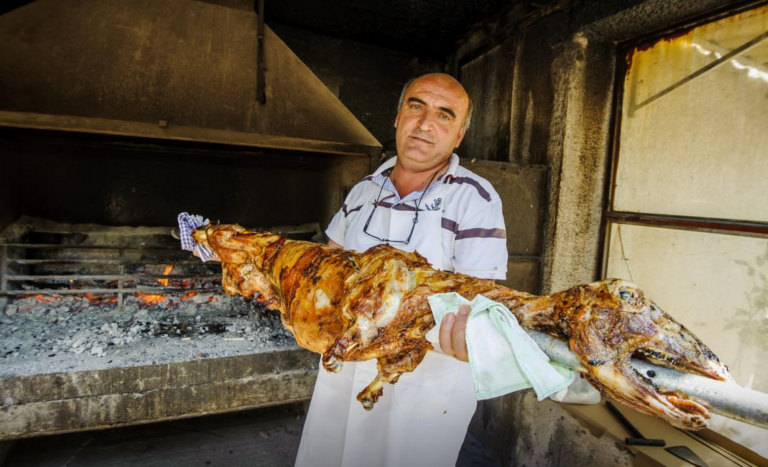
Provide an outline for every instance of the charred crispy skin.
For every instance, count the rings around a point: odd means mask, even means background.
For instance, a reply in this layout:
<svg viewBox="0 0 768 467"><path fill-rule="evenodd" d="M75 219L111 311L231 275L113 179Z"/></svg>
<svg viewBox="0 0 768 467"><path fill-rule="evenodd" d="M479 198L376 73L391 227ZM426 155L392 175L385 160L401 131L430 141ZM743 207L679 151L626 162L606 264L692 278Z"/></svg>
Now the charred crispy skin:
<svg viewBox="0 0 768 467"><path fill-rule="evenodd" d="M307 242L289 240L269 233L252 233L237 225L216 225L197 228L193 234L196 241L211 248L222 260L224 289L229 294L238 294L264 301L268 307L280 311L283 323L294 335L300 346L323 355L322 362L327 371L339 371L343 361L377 360L378 376L357 398L369 411L381 395L386 383L395 383L400 375L414 370L432 347L424 336L435 324L426 298L433 294L453 291L471 300L478 293L503 304L512 311L524 328L544 332L567 341L586 369L586 376L593 386L622 403L645 413L658 416L681 428L696 429L705 427L710 414L702 402L691 400L680 394L662 394L629 364L630 357L640 357L660 365L721 380L732 380L726 368L698 338L659 308L631 283L614 279L578 286L546 296L536 296L506 288L491 281L434 270L419 253L406 253L387 245L376 246L361 254Z"/></svg>

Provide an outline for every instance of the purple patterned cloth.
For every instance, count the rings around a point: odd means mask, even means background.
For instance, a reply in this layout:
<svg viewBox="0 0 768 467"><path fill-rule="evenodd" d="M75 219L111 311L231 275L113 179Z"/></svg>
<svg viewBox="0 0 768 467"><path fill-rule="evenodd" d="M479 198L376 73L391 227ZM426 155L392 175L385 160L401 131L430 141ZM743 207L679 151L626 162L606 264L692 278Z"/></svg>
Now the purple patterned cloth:
<svg viewBox="0 0 768 467"><path fill-rule="evenodd" d="M183 250L196 252L202 261L206 262L216 257L215 253L207 247L197 244L192 236L192 231L199 226L208 224L209 220L197 215L193 215L183 212L178 215L179 234L181 243L181 247Z"/></svg>

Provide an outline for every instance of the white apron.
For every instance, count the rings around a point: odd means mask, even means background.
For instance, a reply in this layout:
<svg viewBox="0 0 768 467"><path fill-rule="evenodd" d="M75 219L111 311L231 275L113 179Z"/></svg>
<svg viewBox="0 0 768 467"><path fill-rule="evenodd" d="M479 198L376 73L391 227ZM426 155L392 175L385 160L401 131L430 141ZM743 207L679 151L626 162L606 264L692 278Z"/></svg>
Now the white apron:
<svg viewBox="0 0 768 467"><path fill-rule="evenodd" d="M304 427L295 467L453 467L455 463L476 405L473 381L469 364L430 350L414 372L403 374L395 385L386 385L383 394L371 411L365 411L356 398L357 394L373 381L377 374L376 361L345 362L340 373L327 373L321 366ZM392 244L406 251L416 250L438 268L443 264L441 238L441 210L420 212L418 222L409 245ZM386 232L387 217L371 224L370 232L380 237L399 240L408 238L414 215L412 211L383 210L378 208L375 217L388 212L392 215L390 232ZM361 232L372 207L370 201L349 228L344 248L362 252L380 242Z"/></svg>

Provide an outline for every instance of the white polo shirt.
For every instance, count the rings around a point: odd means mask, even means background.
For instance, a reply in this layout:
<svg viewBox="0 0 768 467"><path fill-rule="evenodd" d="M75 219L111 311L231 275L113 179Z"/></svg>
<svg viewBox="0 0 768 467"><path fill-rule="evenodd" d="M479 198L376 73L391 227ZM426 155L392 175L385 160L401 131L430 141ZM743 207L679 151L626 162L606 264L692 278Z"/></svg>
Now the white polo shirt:
<svg viewBox="0 0 768 467"><path fill-rule="evenodd" d="M326 231L328 237L345 248L362 252L373 246L384 242L375 238L386 239L396 248L406 251L417 251L428 259L435 269L462 273L482 278L502 280L506 278L508 255L506 233L500 198L488 181L459 165L459 157L452 153L448 171L423 191L410 194L402 200L388 177L397 159L392 158L352 188L341 209L334 217ZM412 240L407 244L403 243L410 235ZM418 205L418 221L414 224Z"/></svg>

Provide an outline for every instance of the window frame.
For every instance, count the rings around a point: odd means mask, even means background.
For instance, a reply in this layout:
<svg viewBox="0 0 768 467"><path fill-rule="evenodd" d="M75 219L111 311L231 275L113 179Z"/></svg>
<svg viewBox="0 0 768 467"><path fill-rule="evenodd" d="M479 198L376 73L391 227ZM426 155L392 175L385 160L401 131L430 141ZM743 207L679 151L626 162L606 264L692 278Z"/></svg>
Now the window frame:
<svg viewBox="0 0 768 467"><path fill-rule="evenodd" d="M768 0L759 0L726 7L688 20L670 27L617 44L612 113L610 133L608 165L604 186L603 209L600 228L598 269L601 279L606 277L608 263L607 258L610 247L610 233L612 224L628 224L632 225L667 228L700 232L745 236L768 239L768 222L758 222L730 219L669 215L651 213L618 211L613 209L616 187L616 178L620 154L620 137L622 120L625 77L629 67L627 58L631 51L639 47L650 46L661 40L667 39L686 34L695 28L757 8L768 5Z"/></svg>
<svg viewBox="0 0 768 467"><path fill-rule="evenodd" d="M616 187L616 178L620 154L620 142L625 78L630 64L627 59L631 51L639 47L650 46L661 40L683 35L700 26L768 5L768 0L758 0L732 4L659 30L622 42L617 42L615 49L614 83L611 110L612 114L609 131L607 166L605 174L602 206L603 210L600 222L597 268L600 280L606 278L610 246L611 228L613 224L622 224L741 236L768 239L768 222L758 222L729 219L658 214L654 213L617 211L613 209ZM709 429L704 429L695 434L684 433L699 442L705 441L721 447L757 465L764 465L766 459L735 441Z"/></svg>

